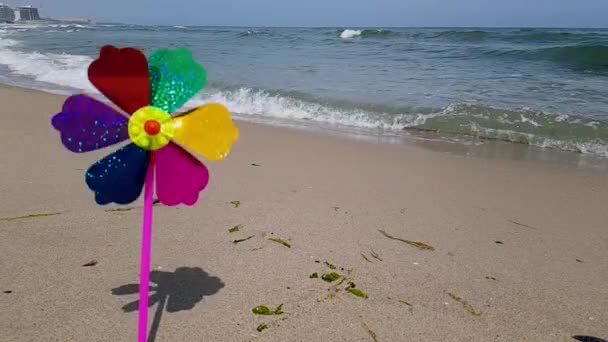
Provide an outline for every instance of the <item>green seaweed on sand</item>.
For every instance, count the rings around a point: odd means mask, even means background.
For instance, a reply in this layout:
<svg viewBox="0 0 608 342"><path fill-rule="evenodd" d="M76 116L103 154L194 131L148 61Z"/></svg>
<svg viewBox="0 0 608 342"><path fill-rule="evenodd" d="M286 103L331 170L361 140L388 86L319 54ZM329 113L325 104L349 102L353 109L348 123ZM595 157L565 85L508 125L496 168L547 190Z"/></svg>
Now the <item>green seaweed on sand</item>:
<svg viewBox="0 0 608 342"><path fill-rule="evenodd" d="M413 304L411 303L407 300L399 300L399 302L404 304L408 306L410 313L413 313Z"/></svg>
<svg viewBox="0 0 608 342"><path fill-rule="evenodd" d="M383 260L378 253L376 253L373 249L369 249L371 250L370 255L374 258L380 261L384 261Z"/></svg>
<svg viewBox="0 0 608 342"><path fill-rule="evenodd" d="M230 204L231 204L236 208L238 208L240 206L241 202L239 201L231 201Z"/></svg>
<svg viewBox="0 0 608 342"><path fill-rule="evenodd" d="M277 238L272 238L268 240L284 245L284 246L288 248L290 248L293 246L287 242L281 239Z"/></svg>
<svg viewBox="0 0 608 342"><path fill-rule="evenodd" d="M326 261L325 260L325 265L331 269L333 270L337 268L336 266Z"/></svg>
<svg viewBox="0 0 608 342"><path fill-rule="evenodd" d="M264 330L269 328L267 324L263 323L259 325L258 326L256 329L258 332L262 332Z"/></svg>
<svg viewBox="0 0 608 342"><path fill-rule="evenodd" d="M465 310L474 316L481 316L483 312L479 312L474 309L472 305L462 298L454 294L450 293L448 293L449 296L456 301L462 304Z"/></svg>
<svg viewBox="0 0 608 342"><path fill-rule="evenodd" d="M13 221L17 220L33 218L46 217L60 215L61 213L59 212L55 212L57 213L42 213L30 214L22 216L14 217L0 218L0 221Z"/></svg>
<svg viewBox="0 0 608 342"><path fill-rule="evenodd" d="M311 279L319 278L319 276L317 272L314 273L309 276L310 280Z"/></svg>
<svg viewBox="0 0 608 342"><path fill-rule="evenodd" d="M252 310L253 313L259 315L278 315L283 314L282 308L283 304L280 304L275 310L271 310L266 306L262 305L254 308Z"/></svg>
<svg viewBox="0 0 608 342"><path fill-rule="evenodd" d="M239 232L242 227L242 225L240 224L238 225L237 225L233 227L228 230L229 233Z"/></svg>
<svg viewBox="0 0 608 342"><path fill-rule="evenodd" d="M429 245L425 243L409 240L404 239L395 237L391 235L384 230L379 230L379 232L383 234L387 238L403 242L414 247L418 248L422 250L429 250L434 251L435 249L434 247Z"/></svg>
<svg viewBox="0 0 608 342"><path fill-rule="evenodd" d="M538 228L522 223L516 221L510 220L507 221L509 222L519 226L525 227L531 229L537 230Z"/></svg>
<svg viewBox="0 0 608 342"><path fill-rule="evenodd" d="M363 298L368 299L368 295L364 292L359 289L352 287L348 287L347 286L346 291L356 296Z"/></svg>
<svg viewBox="0 0 608 342"><path fill-rule="evenodd" d="M333 282L341 278L341 275L335 272L333 272L331 273L322 275L321 278L322 279L327 282Z"/></svg>
<svg viewBox="0 0 608 342"><path fill-rule="evenodd" d="M372 262L365 254L361 253L361 255L367 262L372 263Z"/></svg>
<svg viewBox="0 0 608 342"><path fill-rule="evenodd" d="M329 293L325 298L325 300L332 299L336 297L336 294L334 293Z"/></svg>
<svg viewBox="0 0 608 342"><path fill-rule="evenodd" d="M238 243L246 241L254 237L256 235L254 235L247 237L248 238L234 240L232 241L234 244L238 244Z"/></svg>
<svg viewBox="0 0 608 342"><path fill-rule="evenodd" d="M347 279L346 277L342 277L342 278L338 284L335 285L338 286L339 286L343 284Z"/></svg>
<svg viewBox="0 0 608 342"><path fill-rule="evenodd" d="M81 266L84 267L90 267L94 266L98 264L98 261L97 260L93 260L91 261L86 263Z"/></svg>
<svg viewBox="0 0 608 342"><path fill-rule="evenodd" d="M374 331L372 331L366 323L363 323L363 327L364 327L366 331L370 336L373 340L374 342L378 342L377 335Z"/></svg>
<svg viewBox="0 0 608 342"><path fill-rule="evenodd" d="M104 211L109 212L125 212L133 210L135 208L129 207L125 208L117 208L107 209Z"/></svg>

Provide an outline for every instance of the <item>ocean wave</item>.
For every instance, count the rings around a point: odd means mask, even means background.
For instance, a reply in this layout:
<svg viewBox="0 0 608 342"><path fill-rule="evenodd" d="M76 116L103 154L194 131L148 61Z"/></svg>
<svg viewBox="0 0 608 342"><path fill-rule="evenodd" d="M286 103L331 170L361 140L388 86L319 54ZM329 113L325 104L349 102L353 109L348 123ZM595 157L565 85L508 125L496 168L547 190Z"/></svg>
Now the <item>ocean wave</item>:
<svg viewBox="0 0 608 342"><path fill-rule="evenodd" d="M608 45L586 45L582 46L573 46L549 48L541 50L540 53L548 58L561 63L571 64L577 66L601 69L608 69Z"/></svg>
<svg viewBox="0 0 608 342"><path fill-rule="evenodd" d="M365 105L337 106L317 101L284 95L280 93L247 88L213 90L200 95L191 102L191 106L212 102L222 103L243 118L260 116L286 120L310 121L340 125L358 128L391 131L411 130L473 137L484 140L498 140L597 155L608 158L608 123L595 120L541 112L528 109L504 109L487 106L457 103L433 110L402 107L375 111L366 109L375 106Z"/></svg>
<svg viewBox="0 0 608 342"><path fill-rule="evenodd" d="M238 36L243 37L262 36L272 36L273 34L274 33L270 30L266 30L262 29L263 30L249 30L243 31L238 33Z"/></svg>
<svg viewBox="0 0 608 342"><path fill-rule="evenodd" d="M442 39L464 41L472 41L477 42L482 41L491 37L494 33L486 31L474 30L476 31L447 31L441 32L428 38L435 39Z"/></svg>
<svg viewBox="0 0 608 342"><path fill-rule="evenodd" d="M516 109L505 109L488 106L467 104L453 104L443 109L440 115L436 115L422 123L408 128L417 130L430 131L446 134L466 135L482 139L497 140L592 154L608 157L608 123L585 118L534 111L528 108Z"/></svg>
<svg viewBox="0 0 608 342"><path fill-rule="evenodd" d="M20 44L16 41L5 39L0 39L0 65L6 66L11 74L18 76L24 77L33 81L41 82L90 91L95 91L94 87L89 83L87 76L87 68L93 59L89 56L65 54L41 53L34 52L28 53L8 48Z"/></svg>
<svg viewBox="0 0 608 342"><path fill-rule="evenodd" d="M395 32L390 30L376 29L361 29L357 30L353 29L344 29L337 32L340 38L345 39L350 39L359 37L364 38L368 38L375 37L379 38L391 36L398 34Z"/></svg>
<svg viewBox="0 0 608 342"><path fill-rule="evenodd" d="M548 60L568 66L577 68L601 70L608 70L608 45L573 45L568 46L537 48L519 49L498 49L485 51L484 55L499 57L514 57L531 60Z"/></svg>
<svg viewBox="0 0 608 342"><path fill-rule="evenodd" d="M201 94L192 101L189 105L199 105L204 103L213 102L223 103L234 112L244 116L263 116L272 118L313 121L365 128L400 129L406 126L399 123L400 118L391 114L385 114L368 111L354 107L350 108L343 108L290 96L283 95L278 92L271 92L264 90L241 87L233 89L211 89Z"/></svg>
<svg viewBox="0 0 608 342"><path fill-rule="evenodd" d="M608 33L584 30L572 32L566 32L558 30L526 29L511 30L499 29L491 30L453 30L437 32L417 32L412 35L413 38L428 40L431 39L445 40L457 42L463 42L478 43L490 41L517 43L523 44L530 43L563 43L570 42L575 43L589 41L608 41Z"/></svg>

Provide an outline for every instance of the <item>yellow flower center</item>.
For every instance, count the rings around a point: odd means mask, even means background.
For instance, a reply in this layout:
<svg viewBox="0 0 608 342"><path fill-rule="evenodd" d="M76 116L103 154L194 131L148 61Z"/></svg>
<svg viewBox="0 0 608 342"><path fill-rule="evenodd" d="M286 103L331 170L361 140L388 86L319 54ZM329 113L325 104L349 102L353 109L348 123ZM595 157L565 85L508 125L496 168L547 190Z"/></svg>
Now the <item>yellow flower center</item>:
<svg viewBox="0 0 608 342"><path fill-rule="evenodd" d="M144 149L152 151L157 150L167 145L173 137L174 133L174 127L171 116L167 113L155 107L149 106L138 109L131 117L128 126L128 132L131 140L138 146Z"/></svg>

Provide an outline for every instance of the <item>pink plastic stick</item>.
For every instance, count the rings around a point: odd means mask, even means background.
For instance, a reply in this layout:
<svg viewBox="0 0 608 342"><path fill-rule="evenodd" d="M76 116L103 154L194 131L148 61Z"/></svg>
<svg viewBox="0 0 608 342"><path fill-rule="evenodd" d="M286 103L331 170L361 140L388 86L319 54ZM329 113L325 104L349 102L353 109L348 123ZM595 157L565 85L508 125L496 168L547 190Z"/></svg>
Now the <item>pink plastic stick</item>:
<svg viewBox="0 0 608 342"><path fill-rule="evenodd" d="M152 232L153 210L154 174L155 165L154 156L152 153L148 168L145 182L144 195L144 217L142 239L141 262L139 293L140 297L139 304L139 319L138 342L147 342L148 314L148 306L149 284L151 257L151 242Z"/></svg>

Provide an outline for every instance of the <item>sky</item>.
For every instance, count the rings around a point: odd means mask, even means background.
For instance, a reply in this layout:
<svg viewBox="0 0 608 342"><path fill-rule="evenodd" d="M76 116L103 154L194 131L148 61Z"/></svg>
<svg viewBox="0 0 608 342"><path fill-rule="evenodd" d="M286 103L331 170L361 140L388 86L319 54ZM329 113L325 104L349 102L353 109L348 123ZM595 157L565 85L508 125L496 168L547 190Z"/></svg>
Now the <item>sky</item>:
<svg viewBox="0 0 608 342"><path fill-rule="evenodd" d="M297 0L134 0L15 0L9 3L16 5L29 4L41 8L41 15L57 18L74 17L90 17L102 22L117 22L139 24L195 25L208 26L320 26L343 27L385 27L389 26L416 27L424 26L443 27L608 27L608 0Z"/></svg>

